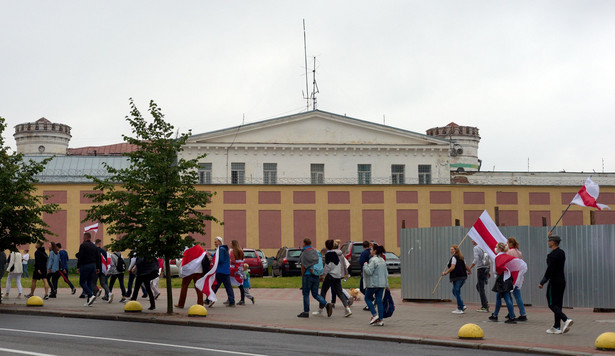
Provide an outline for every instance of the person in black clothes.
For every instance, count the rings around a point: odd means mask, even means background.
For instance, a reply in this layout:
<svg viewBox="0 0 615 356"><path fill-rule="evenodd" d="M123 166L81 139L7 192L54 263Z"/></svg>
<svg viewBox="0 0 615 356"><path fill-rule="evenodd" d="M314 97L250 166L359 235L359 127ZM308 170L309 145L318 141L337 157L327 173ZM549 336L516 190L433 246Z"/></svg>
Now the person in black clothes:
<svg viewBox="0 0 615 356"><path fill-rule="evenodd" d="M35 259L34 270L32 278L31 290L30 294L29 294L24 297L28 298L34 295L37 280L43 280L44 284L45 291L45 295L43 299L47 300L49 297L49 284L47 278L47 262L48 256L46 252L42 242L37 242L36 245Z"/></svg>
<svg viewBox="0 0 615 356"><path fill-rule="evenodd" d="M77 259L77 271L80 275L79 282L84 292L87 296L86 306L91 306L96 297L92 289L92 285L95 277L101 269L101 261L98 250L95 245L91 241L91 234L87 232L84 235L84 241L80 246L79 251L76 255Z"/></svg>
<svg viewBox="0 0 615 356"><path fill-rule="evenodd" d="M137 300L138 293L141 285L145 285L145 288L149 297L150 305L149 310L155 310L155 298L151 289L150 282L158 276L158 272L159 266L157 259L147 260L141 257L137 257L135 266L132 268L136 270L136 280L134 289L130 300Z"/></svg>
<svg viewBox="0 0 615 356"><path fill-rule="evenodd" d="M554 325L545 332L551 334L560 334L568 332L574 321L567 317L562 311L563 299L566 283L564 274L565 256L565 252L558 247L562 239L558 236L554 235L549 237L548 242L548 247L552 250L547 256L547 269L538 287L542 289L545 283L549 282L546 295L549 307L554 312ZM560 321L564 321L564 325L560 328Z"/></svg>

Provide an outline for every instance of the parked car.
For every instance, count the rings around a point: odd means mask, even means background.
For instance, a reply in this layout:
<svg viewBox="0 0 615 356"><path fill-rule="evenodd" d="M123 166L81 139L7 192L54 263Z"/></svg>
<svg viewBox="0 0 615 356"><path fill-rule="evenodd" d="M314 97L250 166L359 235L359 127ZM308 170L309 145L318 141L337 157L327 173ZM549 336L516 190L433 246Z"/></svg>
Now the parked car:
<svg viewBox="0 0 615 356"><path fill-rule="evenodd" d="M389 274L394 273L400 273L401 271L401 261L399 257L395 253L389 252L385 252L385 259L387 267L388 272Z"/></svg>
<svg viewBox="0 0 615 356"><path fill-rule="evenodd" d="M300 275L301 273L301 268L299 264L299 258L301 254L301 249L297 248L282 247L278 251L273 261L272 268L272 276L275 277L281 276Z"/></svg>
<svg viewBox="0 0 615 356"><path fill-rule="evenodd" d="M259 256L254 249L245 248L243 249L244 255L244 261L249 265L250 269L250 276L258 276L262 277L264 272L263 265Z"/></svg>
<svg viewBox="0 0 615 356"><path fill-rule="evenodd" d="M255 251L261 260L263 268L263 276L267 276L268 275L269 265L267 258L262 250L258 249Z"/></svg>
<svg viewBox="0 0 615 356"><path fill-rule="evenodd" d="M350 262L350 266L348 269L349 275L360 275L362 266L360 264L360 256L363 251L362 241L356 242L350 241L343 244L341 248L342 252L346 258Z"/></svg>
<svg viewBox="0 0 615 356"><path fill-rule="evenodd" d="M178 258L180 259L172 259L168 262L170 262L170 273L171 277L178 277L181 265L182 258ZM167 275L164 263L163 266L162 276L165 277Z"/></svg>

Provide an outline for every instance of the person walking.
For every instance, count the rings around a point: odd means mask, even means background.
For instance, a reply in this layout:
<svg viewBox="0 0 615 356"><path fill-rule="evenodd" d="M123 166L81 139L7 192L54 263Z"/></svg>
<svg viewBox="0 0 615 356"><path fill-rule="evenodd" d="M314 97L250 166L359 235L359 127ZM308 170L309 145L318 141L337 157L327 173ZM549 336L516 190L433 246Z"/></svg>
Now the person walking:
<svg viewBox="0 0 615 356"><path fill-rule="evenodd" d="M322 269L322 258L319 252L311 246L311 239L305 238L303 242L304 245L298 262L301 264L302 284L303 308L303 312L297 315L299 318L308 318L310 314L309 311L309 296L311 292L313 298L319 302L319 308L321 309L326 307L328 317L332 316L333 309L332 304L327 302L318 292L318 288L320 283L320 275L314 271L317 269L313 267L320 263Z"/></svg>
<svg viewBox="0 0 615 356"><path fill-rule="evenodd" d="M126 297L131 297L133 289L132 290L133 284L136 278L135 268L137 258L136 257L136 252L134 251L129 255L131 256L130 263L128 269L129 274L128 272L129 279L128 277L127 293ZM147 296L147 292L144 285L141 285L142 294L142 298L146 298Z"/></svg>
<svg viewBox="0 0 615 356"><path fill-rule="evenodd" d="M161 276L164 264L164 260L161 258L157 258L158 266L158 274L155 278L150 281L150 286L152 290L153 296L154 294L154 298L156 301L160 294L159 285L160 276Z"/></svg>
<svg viewBox="0 0 615 356"><path fill-rule="evenodd" d="M134 271L136 275L135 287L130 300L136 300L139 292L139 288L144 284L150 302L150 306L148 310L155 310L155 297L151 289L151 282L154 278L158 277L158 271L159 265L157 259L153 258L152 259L148 259L137 257L135 267L133 267Z"/></svg>
<svg viewBox="0 0 615 356"><path fill-rule="evenodd" d="M3 297L8 299L13 279L17 280L16 281L16 286L18 290L17 298L20 298L22 295L22 286L21 282L22 270L23 267L22 262L22 256L14 245L10 249L11 251L9 255L8 261L7 268L8 275L6 283L6 290Z"/></svg>
<svg viewBox="0 0 615 356"><path fill-rule="evenodd" d="M24 276L28 278L30 277L28 271L28 265L30 257L28 248L25 251L24 249L24 253L22 256L22 262L23 268L22 279Z"/></svg>
<svg viewBox="0 0 615 356"><path fill-rule="evenodd" d="M476 311L481 312L489 312L489 308L488 301L485 291L485 287L488 283L488 280L490 276L489 267L490 269L490 259L488 254L479 246L477 244L474 240L472 240L473 246L473 261L470 270L476 266L477 270L477 281L476 288L479 294L481 302L481 307Z"/></svg>
<svg viewBox="0 0 615 356"><path fill-rule="evenodd" d="M248 263L244 263L243 270L244 273L243 286L245 294L246 297L251 300L252 304L254 304L255 300L254 296L251 295L250 290L251 286L250 279L250 275L249 271L250 271Z"/></svg>
<svg viewBox="0 0 615 356"><path fill-rule="evenodd" d="M125 303L128 296L124 284L124 276L126 269L126 265L120 251L114 251L110 256L111 261L110 265L109 270L110 279L108 285L110 294L111 293L116 280L118 280L121 291L121 298L120 303Z"/></svg>
<svg viewBox="0 0 615 356"><path fill-rule="evenodd" d="M182 265L180 268L180 277L182 277L182 281L178 303L174 305L177 308L184 308L187 295L188 288L191 282L194 282L194 288L196 292L198 305L204 305L203 291L196 287L196 282L206 274L210 269L210 260L208 256L208 252L204 250L199 244L194 246L183 251ZM199 261L200 256L203 256L202 260Z"/></svg>
<svg viewBox="0 0 615 356"><path fill-rule="evenodd" d="M321 296L326 299L327 292L331 287L332 299L336 297L340 299L345 309L345 317L352 315L352 311L350 310L348 300L342 289L341 279L347 274L346 266L343 261L343 257L342 253L339 249L335 249L335 244L334 240L325 240L325 245L328 250L325 255L325 265L323 273L325 276L321 289ZM320 309L312 314L316 315L322 315L325 308L320 308ZM331 305L335 304L332 300Z"/></svg>
<svg viewBox="0 0 615 356"><path fill-rule="evenodd" d="M244 275L243 271L244 259L244 254L237 240L231 240L231 247L232 251L230 254L230 272L231 278L230 278L232 286L238 286L240 293L240 300L236 305L245 305L245 291L243 285L243 281Z"/></svg>
<svg viewBox="0 0 615 356"><path fill-rule="evenodd" d="M461 289L467 279L467 275L471 273L470 267L466 265L462 254L457 244L453 244L450 248L451 257L448 264L448 269L442 273L442 276L450 273L450 281L453 285L452 292L456 298L457 304L457 309L451 312L455 314L463 314L467 308L464 304L461 295Z"/></svg>
<svg viewBox="0 0 615 356"><path fill-rule="evenodd" d="M512 293L518 307L520 316L515 321L527 321L527 317L525 309L523 300L521 294L520 286L515 286ZM507 239L508 249L505 253L516 258L523 259L521 251L519 251L519 244L514 237L510 237Z"/></svg>
<svg viewBox="0 0 615 356"><path fill-rule="evenodd" d="M219 254L218 259L218 264L216 272L216 285L212 288L214 295L223 283L227 294L228 302L227 307L235 307L235 301L234 292L231 284L230 271L230 258L228 245L224 245L222 237L218 236L214 239L214 243L217 248ZM208 305L210 307L214 306L215 301L210 301Z"/></svg>
<svg viewBox="0 0 615 356"><path fill-rule="evenodd" d="M51 289L51 293L48 298L57 298L57 290L58 282L60 275L59 271L60 269L60 263L59 250L57 246L54 242L50 242L49 255L47 262L47 279L49 282Z"/></svg>
<svg viewBox="0 0 615 356"><path fill-rule="evenodd" d="M383 326L384 311L383 300L383 296L385 289L389 289L388 278L388 272L383 255L386 252L384 246L378 245L373 248L371 253L372 257L369 261L364 264L363 270L365 278L365 284L366 290L365 301L372 315L369 322L370 325ZM373 300L375 300L378 309L376 313Z"/></svg>
<svg viewBox="0 0 615 356"><path fill-rule="evenodd" d="M371 253L372 243L366 240L362 243L363 250L364 249L361 253L359 259L359 263L361 270L361 275L359 289L361 293L365 296L366 290L365 290L363 274L363 266L364 266L366 262L368 262L371 257ZM363 309L364 311L368 311L369 309L366 305Z"/></svg>
<svg viewBox="0 0 615 356"><path fill-rule="evenodd" d="M84 241L80 246L79 251L76 255L77 259L77 272L80 275L79 282L87 299L86 300L85 306L91 306L96 298L92 286L96 284L94 281L98 272L101 270L101 259L97 248L91 241L91 234L87 232L83 234Z"/></svg>
<svg viewBox="0 0 615 356"><path fill-rule="evenodd" d="M514 309L510 293L513 288L511 276L508 280L504 280L504 272L507 270L503 267L499 269L496 264L496 271L497 277L492 291L496 292L496 302L493 314L488 319L497 323L499 311L501 307L501 300L504 299L508 310L507 320L504 323L516 324ZM498 255L506 253L507 245L501 242L496 245L495 253L497 258Z"/></svg>
<svg viewBox="0 0 615 356"><path fill-rule="evenodd" d="M110 303L112 302L113 298L113 294L110 292L107 281L108 268L110 263L107 251L102 247L102 243L101 239L96 239L95 245L99 254L99 258L101 262L101 269L97 272L92 289L96 286L97 280L100 284L101 288L105 291L105 295L101 299ZM103 292L98 290L97 296Z"/></svg>
<svg viewBox="0 0 615 356"><path fill-rule="evenodd" d="M48 257L46 253L42 242L36 242L36 250L34 255L35 261L34 265L34 269L32 277L31 290L29 294L24 297L28 298L33 296L36 288L36 284L38 280L42 280L44 284L45 294L46 295L42 298L46 300L49 299L49 284L47 278L47 263Z"/></svg>
<svg viewBox="0 0 615 356"><path fill-rule="evenodd" d="M547 292L546 294L549 307L554 314L554 325L545 331L550 334L560 334L568 332L574 321L568 317L562 312L563 299L566 283L564 272L565 258L565 252L559 247L561 240L560 236L553 235L548 238L548 247L552 250L547 256L547 269L539 285L540 290L548 281ZM565 322L562 327L561 321Z"/></svg>
<svg viewBox="0 0 615 356"><path fill-rule="evenodd" d="M58 255L59 253L60 261L60 266L59 273L63 280L68 284L71 289L71 294L75 294L76 290L74 286L68 277L68 263L69 257L67 252L64 248L63 250L61 243L56 244L59 250Z"/></svg>

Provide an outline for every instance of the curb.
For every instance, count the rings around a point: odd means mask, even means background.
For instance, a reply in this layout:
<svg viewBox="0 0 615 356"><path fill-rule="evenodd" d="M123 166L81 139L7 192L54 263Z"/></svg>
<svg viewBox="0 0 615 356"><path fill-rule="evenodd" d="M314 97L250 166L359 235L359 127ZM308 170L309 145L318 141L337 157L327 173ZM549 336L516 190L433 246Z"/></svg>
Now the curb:
<svg viewBox="0 0 615 356"><path fill-rule="evenodd" d="M530 346L520 346L485 343L475 343L463 341L429 338L392 335L377 335L366 333L339 332L310 330L294 328L284 328L272 326L220 322L200 320L172 320L150 316L143 316L131 315L127 316L88 314L73 312L59 312L40 310L8 309L0 308L0 314L33 315L102 320L151 323L197 327L206 327L277 333L338 338L358 339L413 344L420 344L436 346L474 349L545 355L565 355L570 356L577 355L586 356L594 354Z"/></svg>

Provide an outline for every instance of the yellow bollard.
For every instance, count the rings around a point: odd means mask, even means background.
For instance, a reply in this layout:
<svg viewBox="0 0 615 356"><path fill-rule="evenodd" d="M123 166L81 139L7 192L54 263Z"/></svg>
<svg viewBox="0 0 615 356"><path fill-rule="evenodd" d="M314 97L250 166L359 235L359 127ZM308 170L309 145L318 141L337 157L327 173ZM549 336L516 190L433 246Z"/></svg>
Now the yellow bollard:
<svg viewBox="0 0 615 356"><path fill-rule="evenodd" d="M483 339L484 337L484 333L481 327L477 325L472 323L469 323L464 325L459 329L458 333L458 337L464 339Z"/></svg>
<svg viewBox="0 0 615 356"><path fill-rule="evenodd" d="M29 298L28 297L26 304L28 306L43 306L44 304L43 300L41 297L37 296L33 296Z"/></svg>
<svg viewBox="0 0 615 356"><path fill-rule="evenodd" d="M124 309L125 312L141 312L143 309L142 305L137 301L130 301L126 303Z"/></svg>
<svg viewBox="0 0 615 356"><path fill-rule="evenodd" d="M613 332L605 332L598 336L598 337L595 342L595 347L600 350L615 350L615 333Z"/></svg>
<svg viewBox="0 0 615 356"><path fill-rule="evenodd" d="M207 315L207 311L205 307L201 305L196 304L191 306L188 311L188 316L199 316L206 317Z"/></svg>

